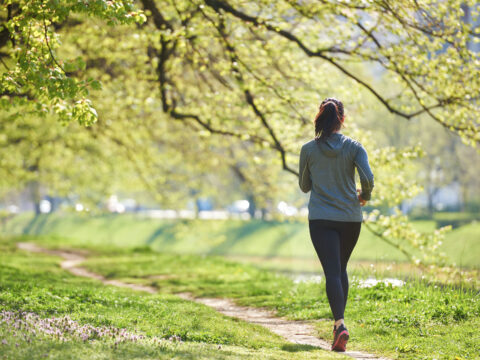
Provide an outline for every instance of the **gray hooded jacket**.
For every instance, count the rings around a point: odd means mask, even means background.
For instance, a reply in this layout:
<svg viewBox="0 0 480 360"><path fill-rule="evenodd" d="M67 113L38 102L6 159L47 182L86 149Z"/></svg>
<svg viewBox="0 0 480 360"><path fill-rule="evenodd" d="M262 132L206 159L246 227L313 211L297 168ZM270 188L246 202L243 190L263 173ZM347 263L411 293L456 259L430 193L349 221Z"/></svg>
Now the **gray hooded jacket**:
<svg viewBox="0 0 480 360"><path fill-rule="evenodd" d="M311 190L310 199L308 205L308 219L323 219L341 221L359 222L363 220L362 210L357 196L355 180L355 166L358 170L361 184L361 195L363 199L370 200L372 190L374 186L374 177L369 165L368 158L365 148L357 141L340 133L334 133L324 141L318 142L314 139L304 144L301 149L299 168L299 185L302 191L306 193Z"/></svg>

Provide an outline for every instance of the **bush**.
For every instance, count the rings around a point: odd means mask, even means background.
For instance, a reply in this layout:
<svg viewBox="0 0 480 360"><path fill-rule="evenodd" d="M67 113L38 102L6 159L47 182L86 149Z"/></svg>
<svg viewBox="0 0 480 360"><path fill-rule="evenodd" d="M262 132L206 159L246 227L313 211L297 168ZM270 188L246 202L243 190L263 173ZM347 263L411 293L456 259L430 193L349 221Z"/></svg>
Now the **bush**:
<svg viewBox="0 0 480 360"><path fill-rule="evenodd" d="M463 212L437 212L439 213L434 213L433 218L436 222L436 226L437 228L449 225L452 225L452 228L457 228L463 225L469 224L473 221L480 220L479 215L475 213Z"/></svg>

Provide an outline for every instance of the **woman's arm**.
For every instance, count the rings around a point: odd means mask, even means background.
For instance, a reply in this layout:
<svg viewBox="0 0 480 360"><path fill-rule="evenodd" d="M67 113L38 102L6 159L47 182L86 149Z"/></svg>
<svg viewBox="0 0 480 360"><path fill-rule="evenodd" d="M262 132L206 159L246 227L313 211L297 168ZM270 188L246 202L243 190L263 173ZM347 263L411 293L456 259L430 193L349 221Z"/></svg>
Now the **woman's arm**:
<svg viewBox="0 0 480 360"><path fill-rule="evenodd" d="M311 190L312 185L310 173L308 165L307 155L308 155L304 145L303 147L302 145L300 156L299 167L299 186L301 190L305 193L306 193Z"/></svg>
<svg viewBox="0 0 480 360"><path fill-rule="evenodd" d="M360 195L363 200L370 200L372 190L374 186L374 176L371 170L368 160L368 156L366 151L364 147L360 143L356 155L354 159L354 162L358 170L359 175L361 184L361 193Z"/></svg>

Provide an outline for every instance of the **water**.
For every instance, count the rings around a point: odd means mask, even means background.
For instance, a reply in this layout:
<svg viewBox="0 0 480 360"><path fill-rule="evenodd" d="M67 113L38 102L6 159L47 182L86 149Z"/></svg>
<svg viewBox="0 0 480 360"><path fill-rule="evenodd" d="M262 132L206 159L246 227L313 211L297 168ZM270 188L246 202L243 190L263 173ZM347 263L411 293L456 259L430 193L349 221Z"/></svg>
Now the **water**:
<svg viewBox="0 0 480 360"><path fill-rule="evenodd" d="M362 288L372 287L378 284L379 283L383 283L386 285L390 284L394 287L401 286L405 285L405 281L399 279L393 278L375 279L377 278L369 278L365 279L357 279L353 282L354 286L356 286Z"/></svg>
<svg viewBox="0 0 480 360"><path fill-rule="evenodd" d="M351 280L351 285L356 286L362 288L372 287L382 282L386 285L390 284L394 287L406 285L404 280L393 278L388 278L378 279L370 277L366 279L362 279L354 277ZM304 283L308 282L317 283L322 283L324 277L320 275L310 274L300 273L302 274L295 274L292 276L294 283L298 284L299 283Z"/></svg>

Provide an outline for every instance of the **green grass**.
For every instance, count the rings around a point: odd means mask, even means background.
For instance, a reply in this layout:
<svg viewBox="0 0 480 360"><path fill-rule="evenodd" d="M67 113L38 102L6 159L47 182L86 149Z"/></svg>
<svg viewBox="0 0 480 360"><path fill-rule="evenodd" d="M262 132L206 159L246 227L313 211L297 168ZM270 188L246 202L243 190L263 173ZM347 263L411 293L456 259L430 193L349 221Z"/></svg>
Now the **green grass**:
<svg viewBox="0 0 480 360"><path fill-rule="evenodd" d="M417 279L411 279L404 287L393 287L380 284L371 288L362 288L356 285L357 274L353 272L349 275L352 281L346 313L347 325L351 333L349 348L367 351L395 359L479 359L480 349L480 334L477 330L480 325L480 297L477 291L425 283ZM99 249L84 265L93 271L100 273L109 278L156 286L165 297L178 292L190 291L198 296L209 296L233 298L238 304L276 309L279 315L294 319L321 319L316 324L320 336L329 339L331 335L332 321L324 284L304 283L296 284L291 280L278 274L248 265L226 260L219 256L174 255L154 252L147 248L132 249L111 247L109 251ZM252 347L256 346L242 339L239 344ZM36 241L53 244L45 237ZM63 239L64 246L68 244L69 239Z"/></svg>
<svg viewBox="0 0 480 360"><path fill-rule="evenodd" d="M293 222L279 222L220 220L205 221L199 220L160 220L140 218L130 214L115 215L115 214L91 217L87 214L52 214L39 216L35 218L29 213L19 215L7 223L3 233L12 234L51 234L70 237L72 246L96 248L115 246L133 247L142 246L150 246L160 252L201 254L250 257L294 259L306 259L298 262L297 270L305 271L318 271L318 262L310 239L307 223ZM452 260L466 267L480 268L480 258L475 255L479 253L480 223L474 223L457 228L448 234L442 247ZM352 255L352 261L389 262L401 262L406 260L403 254L376 237L363 227L356 247ZM435 227L435 221L419 220L412 223L420 231L432 231ZM278 266L278 262L269 261L273 267Z"/></svg>
<svg viewBox="0 0 480 360"><path fill-rule="evenodd" d="M452 231L446 239L444 244L443 249L447 254L456 254L453 258L458 266L473 266L480 269L480 222L474 222L462 226Z"/></svg>
<svg viewBox="0 0 480 360"><path fill-rule="evenodd" d="M300 345L285 345L283 350L279 350L267 348L255 349L240 346L224 345L219 346L215 344L187 342L172 342L166 341L159 344L151 344L147 342L127 343L122 343L116 346L110 341L91 341L87 342L71 340L67 342L61 342L47 336L33 336L21 329L16 331L14 336L10 328L4 325L0 325L0 337L7 344L0 344L0 355L2 359L22 360L43 359L56 359L60 360L79 359L97 360L102 359L150 359L169 360L173 359L190 360L224 360L228 359L263 360L305 360L342 359L341 355L329 354L324 351Z"/></svg>
<svg viewBox="0 0 480 360"><path fill-rule="evenodd" d="M11 220L5 232L17 234L54 234L71 238L77 240L74 245L83 246L101 246L108 244L119 246L135 246L148 245L157 250L178 253L187 253L224 255L264 256L316 258L306 223L294 222L268 222L257 220L250 221L232 220L225 221L221 220L206 221L198 220L166 220L142 219L130 214L97 216L93 217L86 216L53 214L40 216L36 219L23 213L16 219ZM361 236L354 254L354 259L381 260L403 260L404 256L395 249L375 238L366 229L362 229Z"/></svg>
<svg viewBox="0 0 480 360"><path fill-rule="evenodd" d="M448 287L429 285L418 280L412 280L403 287L393 287L380 284L372 288L361 288L352 284L346 314L347 324L351 332L350 348L368 351L400 359L452 359L456 356L466 359L478 359L480 352L480 336L477 330L480 325L480 298L476 292ZM109 277L155 286L163 292L178 292L189 291L199 296L212 296L233 298L242 305L265 307L277 310L279 315L294 319L331 319L330 309L325 294L324 284L303 283L295 284L290 280L276 274L247 265L230 262L218 257L200 257L192 255L178 256L154 253L145 253L134 257L129 254L93 258L87 261L86 267ZM330 339L332 320L318 322L318 333L326 339ZM154 277L163 274L161 278Z"/></svg>
<svg viewBox="0 0 480 360"><path fill-rule="evenodd" d="M116 346L108 339L90 339L85 341L71 336L66 342L60 341L55 337L38 332L34 335L23 327L19 329L0 321L0 358L5 359L30 359L39 358L62 359L129 359L133 358L162 359L292 359L302 358L327 359L339 358L339 355L304 346L297 346L286 343L283 339L259 326L239 321L222 315L206 306L188 301L168 293L150 294L103 285L97 281L73 276L59 267L59 257L34 254L17 250L15 244L16 239L0 238L0 305L2 310L16 312L32 312L43 318L62 317L67 315L73 320L83 325L115 327L146 336L146 341L125 342ZM164 342L157 344L147 340L153 337L167 339L173 335L178 336L182 339L181 343ZM222 344L221 350L217 345Z"/></svg>
<svg viewBox="0 0 480 360"><path fill-rule="evenodd" d="M150 245L155 249L180 253L186 252L225 255L285 256L298 257L312 257L313 251L306 223L290 222L237 221L159 220L138 218L130 214L120 215L108 215L94 217L56 214L42 215L35 219L26 214L22 214L8 224L6 232L18 234L56 234L77 240L76 245L100 245L109 244L121 246L129 246ZM381 260L403 260L403 255L377 239L365 229L363 229L354 255L354 259ZM421 221L416 223L420 229L432 228L432 222Z"/></svg>

